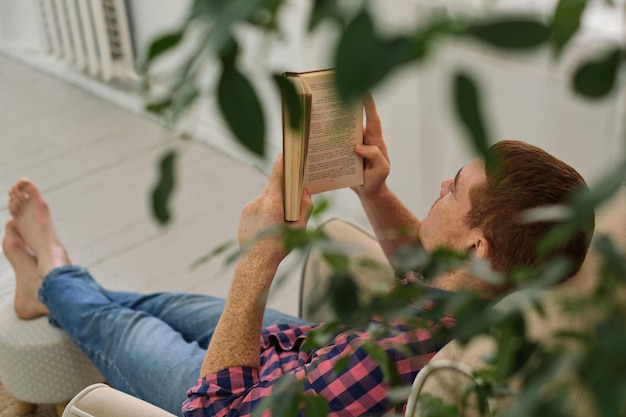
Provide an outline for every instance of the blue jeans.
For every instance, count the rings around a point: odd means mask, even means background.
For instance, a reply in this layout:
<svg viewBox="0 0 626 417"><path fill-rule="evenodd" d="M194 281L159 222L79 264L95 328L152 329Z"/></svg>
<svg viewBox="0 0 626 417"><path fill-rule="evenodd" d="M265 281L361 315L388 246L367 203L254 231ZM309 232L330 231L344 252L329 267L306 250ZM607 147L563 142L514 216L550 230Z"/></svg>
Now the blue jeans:
<svg viewBox="0 0 626 417"><path fill-rule="evenodd" d="M102 288L85 268L71 265L54 269L47 275L40 289L39 298L49 308L49 321L64 330L69 336L87 355L110 384L120 390L142 399L177 415L181 415L181 405L186 396L186 390L197 383L202 362L224 305L224 300L213 296L178 293L158 293L147 295L109 291ZM263 326L280 323L307 324L303 320L280 312L267 309L264 317Z"/></svg>

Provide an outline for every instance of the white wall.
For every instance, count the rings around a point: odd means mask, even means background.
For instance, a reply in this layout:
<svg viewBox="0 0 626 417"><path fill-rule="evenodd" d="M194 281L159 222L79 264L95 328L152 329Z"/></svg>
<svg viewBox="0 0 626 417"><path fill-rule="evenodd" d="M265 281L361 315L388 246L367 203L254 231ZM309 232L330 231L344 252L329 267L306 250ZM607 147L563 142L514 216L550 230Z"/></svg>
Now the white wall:
<svg viewBox="0 0 626 417"><path fill-rule="evenodd" d="M472 75L479 83L492 140L519 139L539 146L575 167L591 185L612 166L626 158L626 90L622 73L620 90L606 99L594 101L582 98L571 90L570 79L576 65L582 58L592 56L609 42L626 42L625 14L606 13L608 9L598 7L585 16L583 28L559 63L555 62L548 50L524 54L508 55L468 41L446 41L426 64L405 69L384 84L376 93L392 162L391 186L418 215L425 215L439 192L440 181L453 176L459 168L473 156L452 109L452 75L460 69ZM397 21L429 13L430 9L411 1L395 2L392 15ZM545 2L531 5L545 7Z"/></svg>
<svg viewBox="0 0 626 417"><path fill-rule="evenodd" d="M454 72L461 69L475 77L480 86L486 115L490 124L489 129L494 140L505 139L519 139L538 145L576 167L587 180L592 181L603 171L607 164L616 163L620 144L618 128L624 129L624 91L601 101L593 102L579 97L571 91L569 79L573 67L562 68L553 64L547 51L536 53L522 58L510 59L471 45L450 44L444 48L436 59L420 72L420 85L422 92L419 118L424 122L420 131L425 147L422 163L435 173L442 171L436 167L443 164L449 175L455 172L457 168L449 164L458 164L464 153L454 145L463 140L464 134L459 128L451 109L451 79ZM432 185L431 191L437 191L436 186Z"/></svg>
<svg viewBox="0 0 626 417"><path fill-rule="evenodd" d="M40 34L36 0L23 0L19 1L11 0L0 0L0 42L5 45L10 45L15 48L28 51L40 51L44 46Z"/></svg>
<svg viewBox="0 0 626 417"><path fill-rule="evenodd" d="M612 13L606 14L600 5L597 11L585 17L584 31L575 41L562 63L554 65L547 50L530 54L510 56L467 42L446 42L426 65L415 65L402 69L373 92L379 108L392 162L391 187L420 216L424 215L437 195L440 181L453 175L472 155L451 109L451 76L459 67L472 74L480 83L493 139L520 139L540 146L576 167L592 183L604 169L626 155L624 140L626 113L626 91L622 83L620 93L601 101L589 102L571 93L568 79L579 58L592 53L608 39L626 39L622 15ZM252 76L267 110L270 160L280 147L280 108L277 93L267 78L268 72L295 71L328 67L332 61L332 42L336 34L329 27L322 27L312 34L306 34L305 25L309 2L292 0L284 10L282 38L264 38L253 30L242 30L243 49L242 68ZM174 2L167 0L129 0L128 4L137 54L141 58L152 37L176 28L185 18L190 1ZM0 0L0 50L17 45L25 51L37 46L37 19L33 1L16 2L9 0ZM235 145L221 118L213 100L209 96L185 119L184 130L245 161L255 162ZM384 30L401 30L431 12L430 2L414 0L377 0L374 4ZM331 194L334 203L332 215L339 215L365 225L365 219L354 196L346 189ZM167 73L180 59L183 51L162 58L158 68ZM478 11L485 4L477 0L458 3ZM526 2L531 8L548 9L545 1ZM207 74L220 69L215 62L207 66ZM455 9L457 1L442 2ZM209 82L207 92L213 91ZM21 24L13 24L19 17Z"/></svg>
<svg viewBox="0 0 626 417"><path fill-rule="evenodd" d="M166 0L129 0L127 6L135 51L138 60L141 61L144 57L152 40L157 37L171 31L177 30L187 17L188 10L192 3L192 0L180 0L176 1ZM164 58L161 63L162 67L172 67L176 64L177 56L172 54Z"/></svg>

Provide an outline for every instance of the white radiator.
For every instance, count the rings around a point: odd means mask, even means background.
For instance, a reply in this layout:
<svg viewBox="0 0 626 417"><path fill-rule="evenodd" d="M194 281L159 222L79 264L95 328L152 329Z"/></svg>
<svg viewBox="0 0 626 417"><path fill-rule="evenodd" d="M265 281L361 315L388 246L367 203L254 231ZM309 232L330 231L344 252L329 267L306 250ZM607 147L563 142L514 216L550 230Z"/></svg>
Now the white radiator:
<svg viewBox="0 0 626 417"><path fill-rule="evenodd" d="M42 21L44 40L47 45L47 52L94 77L99 77L106 81L115 78L135 78L133 51L130 36L128 16L124 0L38 0Z"/></svg>

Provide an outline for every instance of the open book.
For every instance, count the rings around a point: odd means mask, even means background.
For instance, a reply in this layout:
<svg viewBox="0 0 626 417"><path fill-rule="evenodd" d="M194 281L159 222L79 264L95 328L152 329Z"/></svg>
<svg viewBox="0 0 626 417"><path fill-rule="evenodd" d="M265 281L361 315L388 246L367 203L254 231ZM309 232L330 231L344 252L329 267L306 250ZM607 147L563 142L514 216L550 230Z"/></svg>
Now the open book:
<svg viewBox="0 0 626 417"><path fill-rule="evenodd" d="M312 194L363 184L363 159L355 154L354 147L363 141L363 110L361 102L349 106L345 104L335 87L333 69L298 73L285 73L284 75L295 87L302 111L298 126L293 126L290 119L290 110L284 98L282 102L283 118L283 150L285 183L284 188L285 221L295 221L299 219L301 195L304 187L310 187Z"/></svg>

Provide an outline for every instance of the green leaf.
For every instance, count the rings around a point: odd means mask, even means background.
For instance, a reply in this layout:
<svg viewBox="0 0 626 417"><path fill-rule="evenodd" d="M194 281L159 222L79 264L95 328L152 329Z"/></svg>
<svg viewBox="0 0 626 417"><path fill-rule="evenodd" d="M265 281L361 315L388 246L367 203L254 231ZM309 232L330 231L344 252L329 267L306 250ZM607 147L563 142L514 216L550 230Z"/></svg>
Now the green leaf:
<svg viewBox="0 0 626 417"><path fill-rule="evenodd" d="M456 75L454 81L454 91L455 107L456 113L465 128L475 150L485 159L487 167L493 167L494 163L493 157L489 151L489 147L490 141L483 115L481 99L478 88L473 80L468 75L461 72Z"/></svg>
<svg viewBox="0 0 626 417"><path fill-rule="evenodd" d="M193 79L187 79L178 86L176 88L172 93L167 120L172 126L180 116L182 114L191 106L200 95L200 93Z"/></svg>
<svg viewBox="0 0 626 417"><path fill-rule="evenodd" d="M218 101L223 115L235 137L245 148L260 156L264 156L265 148L265 126L264 117L261 105L253 86L245 76L238 71L234 65L224 64L218 87Z"/></svg>
<svg viewBox="0 0 626 417"><path fill-rule="evenodd" d="M279 377L274 386L272 393L261 400L259 404L255 406L251 417L261 417L268 410L272 416L290 417L297 415L298 410L299 396L303 389L302 381L295 379L293 373L287 373Z"/></svg>
<svg viewBox="0 0 626 417"><path fill-rule="evenodd" d="M626 258L610 238L609 236L603 235L598 237L595 243L595 247L602 256L603 269L609 272L622 283L626 280Z"/></svg>
<svg viewBox="0 0 626 417"><path fill-rule="evenodd" d="M204 3L210 3L211 7L206 7L200 6L199 8L204 10L206 14L199 17L205 26L208 19L210 23L211 36L207 39L215 48L216 50L221 51L226 44L229 43L232 36L232 29L236 24L253 19L254 14L259 11L262 7L263 0L242 0L214 1L200 0Z"/></svg>
<svg viewBox="0 0 626 417"><path fill-rule="evenodd" d="M420 395L418 403L419 411L419 416L426 417L458 417L462 416L457 406L458 405L446 403L440 398L427 393Z"/></svg>
<svg viewBox="0 0 626 417"><path fill-rule="evenodd" d="M376 55L380 48L380 42L375 33L371 16L364 8L348 24L338 44L335 57L336 67L337 87L343 97L349 100L366 91L372 84L374 79L378 77L373 72L370 61L372 55Z"/></svg>
<svg viewBox="0 0 626 417"><path fill-rule="evenodd" d="M296 249L308 248L317 241L320 241L323 237L320 231L318 230L296 229L285 226L282 230L283 238L283 243L286 250L289 251Z"/></svg>
<svg viewBox="0 0 626 417"><path fill-rule="evenodd" d="M171 106L172 102L171 96L163 99L149 103L145 106L147 111L153 113L158 116L162 116L165 111Z"/></svg>
<svg viewBox="0 0 626 417"><path fill-rule="evenodd" d="M392 263L395 269L401 276L408 272L415 271L422 271L426 266L430 264L432 258L430 254L424 250L422 246L418 244L414 244L412 245L405 245L399 248L394 255Z"/></svg>
<svg viewBox="0 0 626 417"><path fill-rule="evenodd" d="M234 240L232 240L221 244L216 247L208 253L193 261L191 265L191 269L193 270L205 263L220 255L230 249L237 246L237 242Z"/></svg>
<svg viewBox="0 0 626 417"><path fill-rule="evenodd" d="M314 2L309 19L309 24L308 31L314 31L324 20L335 19L340 19L340 15L337 9L337 0L314 0Z"/></svg>
<svg viewBox="0 0 626 417"><path fill-rule="evenodd" d="M499 17L495 19L472 24L465 30L468 35L495 47L507 50L515 50L536 48L542 46L549 38L551 34L551 30L543 23L537 20L531 18L515 17Z"/></svg>
<svg viewBox="0 0 626 417"><path fill-rule="evenodd" d="M469 259L468 254L459 252L444 247L433 250L427 264L420 270L424 276L435 277L451 270L457 269L463 265Z"/></svg>
<svg viewBox="0 0 626 417"><path fill-rule="evenodd" d="M338 375L342 374L347 368L348 364L350 360L350 356L343 356L337 360L333 366L333 371Z"/></svg>
<svg viewBox="0 0 626 417"><path fill-rule="evenodd" d="M281 417L292 417L298 415L298 409L297 392L291 391L286 392L278 395L272 395L273 401L270 407L272 416Z"/></svg>
<svg viewBox="0 0 626 417"><path fill-rule="evenodd" d="M552 33L551 41L555 49L556 54L559 55L564 48L578 31L580 27L581 18L587 6L587 0L560 0L556 7L551 23Z"/></svg>
<svg viewBox="0 0 626 417"><path fill-rule="evenodd" d="M224 42L219 51L219 55L222 62L223 66L234 66L237 58L240 52L240 48L238 42L232 37L228 37Z"/></svg>
<svg viewBox="0 0 626 417"><path fill-rule="evenodd" d="M347 271L350 264L350 260L346 254L342 252L333 251L325 250L322 254L324 260L330 267L334 272L343 272Z"/></svg>
<svg viewBox="0 0 626 417"><path fill-rule="evenodd" d="M200 19L208 21L214 16L219 14L220 10L225 2L215 1L199 0L195 0L189 10L187 21L187 25L195 19Z"/></svg>
<svg viewBox="0 0 626 417"><path fill-rule="evenodd" d="M596 99L605 97L612 91L615 84L623 52L619 47L615 47L592 59L582 64L576 69L573 79L573 88L579 94L588 98Z"/></svg>
<svg viewBox="0 0 626 417"><path fill-rule="evenodd" d="M315 204L313 210L311 213L311 217L313 218L318 217L327 211L330 207L330 203L328 198L323 197L316 199Z"/></svg>
<svg viewBox="0 0 626 417"><path fill-rule="evenodd" d="M276 74L272 77L279 90L282 102L285 107L287 107L291 125L295 130L300 124L301 119L304 110L301 104L301 101L294 86L285 76Z"/></svg>
<svg viewBox="0 0 626 417"><path fill-rule="evenodd" d="M626 161L623 161L608 172L604 173L596 185L586 192L581 192L576 198L572 206L576 212L580 212L584 214L591 214L597 208L614 196L626 180Z"/></svg>
<svg viewBox="0 0 626 417"><path fill-rule="evenodd" d="M285 0L263 0L245 21L249 24L261 29L268 31L273 31L279 28L278 22L280 9Z"/></svg>
<svg viewBox="0 0 626 417"><path fill-rule="evenodd" d="M398 69L402 65L423 56L422 44L414 39L402 36L386 39L376 33L372 17L368 11L364 8L350 21L337 45L335 60L337 87L344 100L350 102L360 99L365 93L378 84L394 70Z"/></svg>
<svg viewBox="0 0 626 417"><path fill-rule="evenodd" d="M177 120L195 101L201 95L193 79L189 78L174 86L167 97L152 102L146 105L146 110L160 117L164 117L164 121L168 126L173 126Z"/></svg>
<svg viewBox="0 0 626 417"><path fill-rule="evenodd" d="M569 239L577 232L585 228L590 227L590 220L594 215L594 211L612 197L622 185L626 177L626 162L623 162L602 176L598 183L587 191L582 191L574 197L574 199L570 206L572 210L572 216L563 223L549 231L539 244L538 249L539 253L548 253L548 251Z"/></svg>
<svg viewBox="0 0 626 417"><path fill-rule="evenodd" d="M151 194L152 198L152 202L153 214L157 220L162 225L167 224L171 218L170 211L168 207L170 198L175 187L175 173L174 175L176 154L173 150L165 154L161 159L159 165L159 179Z"/></svg>
<svg viewBox="0 0 626 417"><path fill-rule="evenodd" d="M533 285L539 288L546 288L557 284L565 279L571 271L572 263L570 259L566 257L558 257L551 260L540 269L538 274L533 280Z"/></svg>
<svg viewBox="0 0 626 417"><path fill-rule="evenodd" d="M329 293L331 304L338 318L345 323L349 322L358 313L360 306L360 302L358 296L359 291L357 286L350 275L345 273L334 273L331 278Z"/></svg>
<svg viewBox="0 0 626 417"><path fill-rule="evenodd" d="M367 351L368 355L379 365L384 375L384 379L389 385L391 387L397 386L401 384L401 380L399 374L396 363L385 350L378 345L372 342L362 344L363 348Z"/></svg>
<svg viewBox="0 0 626 417"><path fill-rule="evenodd" d="M536 348L536 344L526 339L526 325L525 318L520 310L513 310L508 312L500 323L498 323L497 328L494 332L498 342L498 348L495 359L497 367L495 368L496 376L502 378L506 378L520 370L526 364Z"/></svg>
<svg viewBox="0 0 626 417"><path fill-rule="evenodd" d="M146 72L153 60L160 55L170 50L179 44L183 38L183 31L175 31L177 32L168 33L161 36L153 40L150 45L147 56L144 62L141 66L142 71Z"/></svg>
<svg viewBox="0 0 626 417"><path fill-rule="evenodd" d="M307 333L307 337L302 345L302 351L310 351L314 349L326 346L336 336L341 324L337 321L333 321L328 323L323 324L317 327L313 330Z"/></svg>
<svg viewBox="0 0 626 417"><path fill-rule="evenodd" d="M305 409L303 415L306 415L308 417L326 417L329 412L329 408L328 403L326 399L318 395L308 394L301 394L300 398L304 404Z"/></svg>

